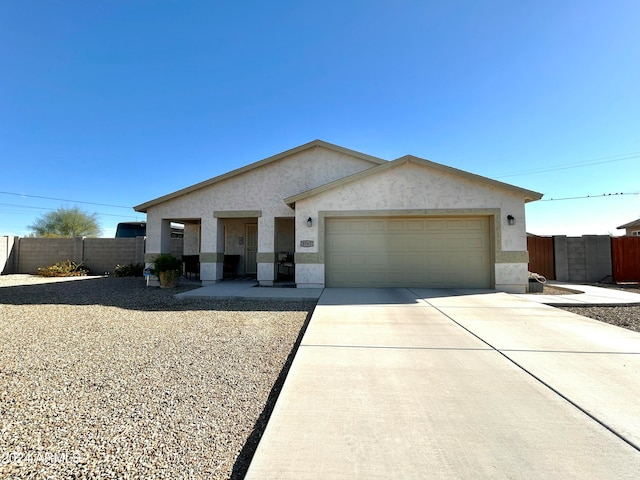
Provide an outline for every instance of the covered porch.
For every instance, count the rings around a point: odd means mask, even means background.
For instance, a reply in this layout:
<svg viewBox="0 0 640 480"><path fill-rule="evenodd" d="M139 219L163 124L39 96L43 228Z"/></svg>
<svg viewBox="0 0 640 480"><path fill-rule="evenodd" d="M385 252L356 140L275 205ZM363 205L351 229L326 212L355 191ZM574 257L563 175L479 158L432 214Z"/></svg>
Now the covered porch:
<svg viewBox="0 0 640 480"><path fill-rule="evenodd" d="M185 276L199 278L203 285L218 283L226 279L256 279L260 286L271 286L280 282L293 284L295 280L295 217L263 217L261 211L215 211L210 218L164 218L155 220L149 217L147 221L147 248L145 258L148 266L152 266L154 257L161 253L171 253L185 261ZM184 238L181 252L177 252L171 237L171 223L179 223L184 225Z"/></svg>

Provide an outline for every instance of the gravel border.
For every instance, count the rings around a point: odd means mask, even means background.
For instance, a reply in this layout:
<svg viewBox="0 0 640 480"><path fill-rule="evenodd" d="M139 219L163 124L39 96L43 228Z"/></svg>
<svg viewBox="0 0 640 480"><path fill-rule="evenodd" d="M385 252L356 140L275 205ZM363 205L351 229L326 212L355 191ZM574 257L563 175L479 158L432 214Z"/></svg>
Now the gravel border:
<svg viewBox="0 0 640 480"><path fill-rule="evenodd" d="M568 306L558 307L564 310L607 323L628 329L636 332L640 332L640 304L633 306ZM631 283L627 284L592 284L595 286L603 288L609 288L622 290L627 292L640 294L640 285L636 283Z"/></svg>
<svg viewBox="0 0 640 480"><path fill-rule="evenodd" d="M631 330L636 332L640 332L640 306L581 306L577 307L573 306L556 307L570 312L597 320Z"/></svg>
<svg viewBox="0 0 640 480"><path fill-rule="evenodd" d="M194 287L189 285L175 289L146 288L143 278L84 277L69 281L20 275L0 276L0 412L0 477L23 478L234 479L243 478L268 420L289 367L316 303L308 301L175 300L174 294Z"/></svg>

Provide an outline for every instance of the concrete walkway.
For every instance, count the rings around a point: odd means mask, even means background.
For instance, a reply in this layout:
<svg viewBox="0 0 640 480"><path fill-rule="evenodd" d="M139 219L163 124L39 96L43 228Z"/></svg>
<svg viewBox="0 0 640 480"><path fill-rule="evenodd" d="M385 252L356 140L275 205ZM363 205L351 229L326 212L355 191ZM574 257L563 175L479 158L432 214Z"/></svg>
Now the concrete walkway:
<svg viewBox="0 0 640 480"><path fill-rule="evenodd" d="M323 288L310 288L306 289L270 287L258 287L257 281L246 281L239 280L235 281L226 281L184 292L174 295L178 299L199 298L238 299L257 300L270 299L277 300L317 300L320 296L322 292Z"/></svg>
<svg viewBox="0 0 640 480"><path fill-rule="evenodd" d="M271 287L258 287L258 282L253 280L230 280L198 288L174 295L179 299L198 298L238 299L257 300L271 299L278 300L317 300L323 292L323 288L312 288L306 289ZM584 285L553 283L549 285L577 292L564 295L524 294L515 296L535 302L549 305L562 306L601 305L640 305L640 295L622 290Z"/></svg>
<svg viewBox="0 0 640 480"><path fill-rule="evenodd" d="M391 289L324 289L245 479L469 479L637 479L640 465L640 334L585 318L512 295L487 291L459 291Z"/></svg>
<svg viewBox="0 0 640 480"><path fill-rule="evenodd" d="M526 294L518 296L535 302L558 306L576 306L597 305L601 306L616 305L620 306L625 305L635 305L640 304L640 294L629 292L619 289L592 286L588 285L568 284L549 282L550 286L562 288L579 293L570 293L566 295L562 295Z"/></svg>

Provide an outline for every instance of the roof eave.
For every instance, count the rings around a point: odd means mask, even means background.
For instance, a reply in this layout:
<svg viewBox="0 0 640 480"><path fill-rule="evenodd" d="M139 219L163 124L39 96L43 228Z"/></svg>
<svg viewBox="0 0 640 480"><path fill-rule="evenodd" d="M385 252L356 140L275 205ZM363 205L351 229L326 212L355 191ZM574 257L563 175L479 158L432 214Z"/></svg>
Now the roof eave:
<svg viewBox="0 0 640 480"><path fill-rule="evenodd" d="M146 213L149 208L156 205L192 192L215 184L227 179L287 157L315 147L322 147L371 162L378 165L388 163L387 161L370 155L326 142L322 140L317 139L299 146L231 171L196 184L146 202L134 207L135 211Z"/></svg>
<svg viewBox="0 0 640 480"><path fill-rule="evenodd" d="M537 192L512 185L451 167L417 157L409 155L397 159L337 180L329 183L284 199L285 203L291 208L295 209L295 202L351 182L396 166L403 163L413 163L425 166L473 180L517 193L523 197L525 203L539 200L543 197L542 193Z"/></svg>

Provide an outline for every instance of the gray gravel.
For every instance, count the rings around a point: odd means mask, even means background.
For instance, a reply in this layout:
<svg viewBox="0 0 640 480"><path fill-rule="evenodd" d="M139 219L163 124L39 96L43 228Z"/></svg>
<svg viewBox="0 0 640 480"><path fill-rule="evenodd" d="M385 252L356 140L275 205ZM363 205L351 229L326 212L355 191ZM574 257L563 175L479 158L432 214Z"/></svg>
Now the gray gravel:
<svg viewBox="0 0 640 480"><path fill-rule="evenodd" d="M199 300L177 301L172 295L189 287L172 290L145 287L142 278L89 278L70 281L13 275L0 278L0 477L63 479L71 478L192 479L243 478L277 396L296 345L316 302L276 302Z"/></svg>
<svg viewBox="0 0 640 480"><path fill-rule="evenodd" d="M617 306L595 307L560 307L563 309L581 315L635 331L640 333L640 305L638 306L629 306L621 307ZM637 284L626 285L604 284L596 284L597 287L619 289L633 293L640 294L640 286Z"/></svg>
<svg viewBox="0 0 640 480"><path fill-rule="evenodd" d="M615 306L595 307L575 307L558 307L570 312L615 325L635 331L640 333L640 306L629 306L619 307Z"/></svg>
<svg viewBox="0 0 640 480"><path fill-rule="evenodd" d="M236 479L243 478L274 404L296 345L316 302L255 302L207 300L176 301L172 295L189 287L167 290L144 287L144 279L120 278L46 279L24 275L0 276L0 477L25 478ZM640 332L640 307L562 307L573 312Z"/></svg>

